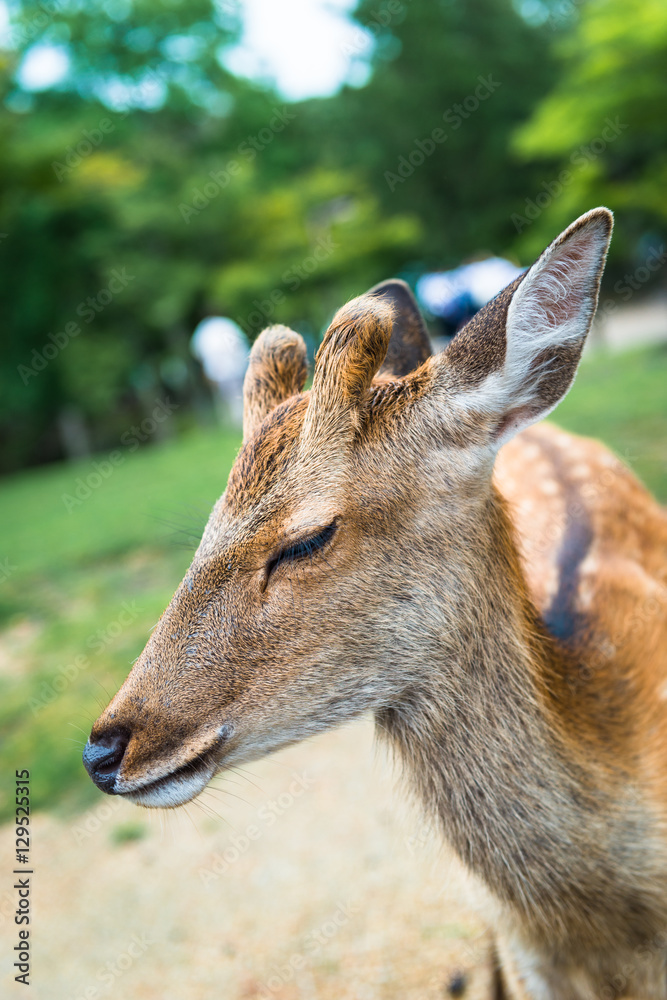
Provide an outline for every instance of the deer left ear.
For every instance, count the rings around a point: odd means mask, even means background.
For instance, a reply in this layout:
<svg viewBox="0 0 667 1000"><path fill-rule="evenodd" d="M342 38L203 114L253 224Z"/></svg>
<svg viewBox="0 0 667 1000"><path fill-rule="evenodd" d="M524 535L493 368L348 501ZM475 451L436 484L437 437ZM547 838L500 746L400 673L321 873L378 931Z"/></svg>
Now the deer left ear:
<svg viewBox="0 0 667 1000"><path fill-rule="evenodd" d="M302 391L307 375L307 355L305 342L299 334L284 326L278 325L267 328L261 333L253 344L244 383L243 440L247 441L267 415L284 400Z"/></svg>
<svg viewBox="0 0 667 1000"><path fill-rule="evenodd" d="M586 338L596 310L600 282L613 227L613 216L607 208L596 208L580 217L549 246L531 268L478 313L442 355L447 397L454 409L469 417L479 416L489 430L491 442L498 447L524 427L548 414L567 393L573 382Z"/></svg>

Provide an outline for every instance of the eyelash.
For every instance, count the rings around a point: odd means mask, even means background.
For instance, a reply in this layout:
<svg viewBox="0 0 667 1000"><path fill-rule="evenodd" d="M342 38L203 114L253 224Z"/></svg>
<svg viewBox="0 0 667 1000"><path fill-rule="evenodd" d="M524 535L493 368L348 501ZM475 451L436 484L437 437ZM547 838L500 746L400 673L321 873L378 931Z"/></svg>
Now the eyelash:
<svg viewBox="0 0 667 1000"><path fill-rule="evenodd" d="M267 561L265 572L266 584L274 570L283 562L293 562L306 557L322 549L333 537L337 529L337 521L335 518L326 528L311 537L297 541L288 546Z"/></svg>

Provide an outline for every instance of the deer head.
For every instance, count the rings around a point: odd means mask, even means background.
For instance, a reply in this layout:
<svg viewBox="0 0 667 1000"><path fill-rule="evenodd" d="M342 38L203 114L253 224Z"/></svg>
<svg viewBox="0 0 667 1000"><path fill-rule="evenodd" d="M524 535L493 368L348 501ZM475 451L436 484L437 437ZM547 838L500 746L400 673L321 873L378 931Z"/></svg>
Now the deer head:
<svg viewBox="0 0 667 1000"><path fill-rule="evenodd" d="M348 303L336 314L317 354L312 387L305 393L306 353L301 336L283 327L270 327L254 343L244 389L244 443L186 575L123 686L94 725L84 756L85 765L100 788L146 806L176 806L197 795L216 771L259 757L372 709L376 714L402 703L435 665L456 684L460 648L485 621L479 608L487 579L500 570L509 539L497 537L492 469L496 450L516 432L551 411L571 386L594 312L613 220L607 209L596 209L576 220L531 267L479 312L443 353L432 357L421 318L406 286L391 281Z"/></svg>

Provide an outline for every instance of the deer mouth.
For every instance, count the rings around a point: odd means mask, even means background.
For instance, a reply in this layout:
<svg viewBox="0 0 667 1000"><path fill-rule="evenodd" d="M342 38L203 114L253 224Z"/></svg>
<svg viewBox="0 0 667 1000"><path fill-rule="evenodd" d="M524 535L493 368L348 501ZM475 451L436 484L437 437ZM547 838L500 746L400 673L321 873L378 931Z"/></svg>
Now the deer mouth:
<svg viewBox="0 0 667 1000"><path fill-rule="evenodd" d="M159 777L144 781L140 779L128 780L118 775L113 792L138 805L149 807L175 808L190 801L202 792L218 769L222 748L233 735L233 726L226 724L219 728L214 743L191 760Z"/></svg>
<svg viewBox="0 0 667 1000"><path fill-rule="evenodd" d="M159 778L141 783L137 781L126 782L121 776L116 781L114 793L138 805L149 807L161 807L174 808L191 800L205 788L216 770L214 762L207 756L185 764Z"/></svg>
<svg viewBox="0 0 667 1000"><path fill-rule="evenodd" d="M170 766L168 761L137 766L126 752L133 739L129 727L116 725L92 734L83 752L83 763L95 784L107 794L118 795L136 804L148 807L176 807L190 801L204 789L219 767L223 749L234 733L234 727L227 723L217 728L212 741L210 731L188 741L187 750L194 755L187 762ZM182 761L187 748L181 747L178 755ZM143 775L132 775L133 768L144 771ZM197 743L201 748L199 753L194 753Z"/></svg>

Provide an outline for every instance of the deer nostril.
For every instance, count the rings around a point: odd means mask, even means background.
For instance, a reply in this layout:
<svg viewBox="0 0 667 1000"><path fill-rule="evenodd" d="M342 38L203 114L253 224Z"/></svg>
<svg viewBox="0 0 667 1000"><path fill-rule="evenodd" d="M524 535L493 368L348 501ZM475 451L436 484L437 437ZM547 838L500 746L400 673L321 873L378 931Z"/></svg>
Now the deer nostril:
<svg viewBox="0 0 667 1000"><path fill-rule="evenodd" d="M110 794L114 794L113 788L117 774L131 735L126 730L118 729L104 734L94 741L89 739L83 751L83 764L95 784L102 790Z"/></svg>

